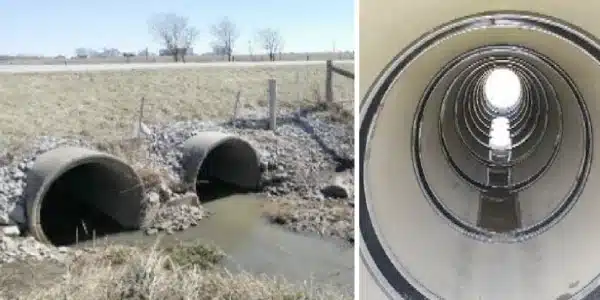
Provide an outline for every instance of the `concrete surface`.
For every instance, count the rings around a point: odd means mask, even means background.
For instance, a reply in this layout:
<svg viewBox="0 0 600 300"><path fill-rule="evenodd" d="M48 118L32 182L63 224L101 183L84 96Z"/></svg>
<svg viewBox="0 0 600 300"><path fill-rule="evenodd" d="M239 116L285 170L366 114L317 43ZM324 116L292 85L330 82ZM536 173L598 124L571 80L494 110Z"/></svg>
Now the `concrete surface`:
<svg viewBox="0 0 600 300"><path fill-rule="evenodd" d="M39 241L49 243L50 241L44 229L42 212L46 198L53 188L57 188L56 183L71 171L83 166L90 166L96 169L86 173L87 177L62 188L73 191L64 195L74 194L85 197L72 199L81 199L111 217L125 229L137 229L140 225L140 217L141 205L144 195L144 187L140 178L128 164L113 156L92 150L74 147L61 147L44 153L37 158L34 164L27 174L27 182L25 196L28 227L31 234ZM57 220L64 219L69 212L64 212L64 215L56 215Z"/></svg>
<svg viewBox="0 0 600 300"><path fill-rule="evenodd" d="M464 51L491 43L517 43L534 49L551 58L571 76L586 102L593 123L600 121L600 108L598 104L600 69L597 58L573 50L573 45L544 33L504 29L484 33L472 32L427 50L427 54L413 59L409 68L400 73L384 97L385 105L377 112L375 124L371 129L361 127L361 140L369 133L370 138L360 184L366 186L360 203L361 254L364 258L360 268L360 297L368 299L476 299L541 299L582 299L599 284L597 277L600 272L600 245L595 228L600 227L600 203L596 200L600 190L600 170L593 165L577 201L560 220L536 236L515 243L494 243L476 240L455 228L431 206L415 176L410 145L415 110L426 85L443 64ZM474 1L462 0L443 2L434 0L416 1L366 1L360 1L360 97L368 94L370 87L392 59L415 40L435 27L459 17L492 10L526 10L554 16L581 27L593 35L600 36L600 21L596 13L600 4L586 1ZM575 100L563 97L565 137L556 161L540 180L521 195L524 213L535 219L551 211L574 186L583 154L584 145L580 114ZM437 145L430 141L424 148L428 173L436 185L435 193L453 204L456 211L467 211L477 204L473 197L476 191L457 178L435 149ZM600 137L597 129L593 134L593 158L597 158ZM375 239L379 241L381 248L365 247ZM372 222L373 230L367 231L367 218ZM432 124L422 132L434 130ZM365 117L365 109L361 113L361 123ZM379 261L380 268L375 267L374 260Z"/></svg>
<svg viewBox="0 0 600 300"><path fill-rule="evenodd" d="M261 175L260 168L260 159L256 151L249 143L234 135L220 132L204 131L190 138L183 144L182 149L183 156L182 163L184 174L183 181L186 185L196 187L196 183L198 179L210 180L216 178L226 183L231 184L244 189L255 189L258 187Z"/></svg>
<svg viewBox="0 0 600 300"><path fill-rule="evenodd" d="M275 67L282 66L297 66L324 65L326 61L277 61L273 62L265 61L259 61L257 62L217 62L195 63L141 63L119 64L91 64L69 65L0 65L0 73L37 73L60 72L79 72L102 71L131 70L146 70L170 68L173 69L208 68L231 67L237 68L244 67L260 67L271 66ZM342 60L338 61L332 61L336 64L343 64L354 63L354 60Z"/></svg>

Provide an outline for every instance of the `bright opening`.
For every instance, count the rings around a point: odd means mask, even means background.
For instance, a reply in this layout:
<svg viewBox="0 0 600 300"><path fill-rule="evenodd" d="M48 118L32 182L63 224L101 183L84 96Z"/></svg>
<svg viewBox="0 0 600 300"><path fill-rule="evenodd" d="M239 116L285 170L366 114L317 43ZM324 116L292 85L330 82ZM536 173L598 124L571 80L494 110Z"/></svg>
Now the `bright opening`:
<svg viewBox="0 0 600 300"><path fill-rule="evenodd" d="M492 120L492 124L490 130L490 137L489 142L491 150L503 151L510 150L512 146L512 141L510 135L510 125L508 119L503 117L498 117Z"/></svg>
<svg viewBox="0 0 600 300"><path fill-rule="evenodd" d="M517 74L513 71L507 68L496 68L489 73L485 81L484 88L484 94L485 98L492 108L496 110L498 113L503 114L511 111L518 104L521 99L522 88L520 80Z"/></svg>
<svg viewBox="0 0 600 300"><path fill-rule="evenodd" d="M491 127L492 129L497 128L501 128L510 129L510 122L508 118L504 117L497 117L493 119L491 123Z"/></svg>

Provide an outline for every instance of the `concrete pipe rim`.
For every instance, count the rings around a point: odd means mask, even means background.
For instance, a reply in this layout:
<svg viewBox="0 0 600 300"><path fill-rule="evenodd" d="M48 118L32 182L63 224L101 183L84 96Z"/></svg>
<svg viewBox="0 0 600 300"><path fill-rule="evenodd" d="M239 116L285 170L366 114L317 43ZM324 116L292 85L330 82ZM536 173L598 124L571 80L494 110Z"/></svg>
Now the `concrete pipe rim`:
<svg viewBox="0 0 600 300"><path fill-rule="evenodd" d="M568 38L587 53L595 53L594 57L597 61L600 56L599 43L585 31L578 27L559 19L537 13L518 11L498 11L494 12L485 12L460 18L442 25L419 38L394 57L377 76L367 90L360 104L359 153L359 228L361 237L360 246L361 259L365 264L368 272L375 278L377 283L390 298L394 294L413 299L421 299L440 298L432 292L417 282L405 270L401 271L397 268L384 244L377 235L377 221L372 219L367 198L369 188L365 183L365 162L370 155L368 143L374 129L374 122L381 109L381 103L401 72L425 49L429 48L436 41L456 30L502 23L505 25L532 24ZM596 278L572 295L578 297L582 297L597 289ZM582 167L582 174L588 174L590 170L592 144L588 139L585 143L588 159ZM585 184L584 179L572 196L577 197ZM592 130L589 122L585 125L585 131L590 134ZM587 110L584 103L582 110ZM582 95L577 95L580 100Z"/></svg>
<svg viewBox="0 0 600 300"><path fill-rule="evenodd" d="M253 161L256 163L257 169L259 172L257 175L256 186L253 188L259 188L260 176L261 178L260 169L260 156L258 152L252 144L246 140L238 136L231 134L222 133L222 136L216 141L210 144L210 147L206 148L206 152L196 163L193 168L195 176L192 177L187 171L188 175L184 176L187 185L192 187L192 191L197 194L199 192L197 189L198 177L206 160L213 151L223 145L229 142L239 143L244 145L247 149L251 150L252 156L254 157ZM183 144L189 143L199 136L195 135L187 139Z"/></svg>
<svg viewBox="0 0 600 300"><path fill-rule="evenodd" d="M42 228L41 213L41 209L44 202L44 198L50 190L55 182L64 175L78 167L90 164L96 164L107 165L107 163L116 163L123 167L135 181L139 182L139 188L140 204L144 196L144 187L141 179L136 171L127 163L123 160L115 156L94 150L85 148L78 148L80 151L89 153L82 157L71 161L63 165L58 172L53 172L51 176L47 177L34 195L27 195L27 207L26 211L27 229L32 236L42 243L52 245L52 243ZM40 156L53 151L61 149L62 148L56 148L38 155Z"/></svg>

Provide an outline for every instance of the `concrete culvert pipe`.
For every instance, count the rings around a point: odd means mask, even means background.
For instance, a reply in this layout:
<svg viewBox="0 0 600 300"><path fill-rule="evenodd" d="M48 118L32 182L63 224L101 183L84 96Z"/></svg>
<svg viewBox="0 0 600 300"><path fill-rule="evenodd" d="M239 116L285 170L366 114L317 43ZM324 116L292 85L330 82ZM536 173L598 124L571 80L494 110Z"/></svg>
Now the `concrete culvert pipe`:
<svg viewBox="0 0 600 300"><path fill-rule="evenodd" d="M237 136L220 132L201 132L187 140L183 145L182 150L183 154L182 161L182 165L184 173L183 180L186 185L196 187L199 182L213 182L224 183L230 186L244 190L253 190L258 189L261 175L259 156L256 151L249 143ZM198 194L202 191L196 191Z"/></svg>
<svg viewBox="0 0 600 300"><path fill-rule="evenodd" d="M361 1L361 91L364 97L360 118L360 213L362 298L388 298L461 300L466 299L598 299L600 268L600 239L596 229L600 227L600 168L597 164L600 147L600 132L591 128L600 121L600 58L600 20L589 2L531 1ZM509 79L488 87L492 74L502 72ZM394 58L386 66L381 57ZM499 98L509 104L498 104Z"/></svg>
<svg viewBox="0 0 600 300"><path fill-rule="evenodd" d="M112 233L137 229L140 225L141 202L144 196L144 189L141 179L131 167L121 160L110 155L88 149L72 147L63 147L46 152L36 158L34 165L28 172L25 192L29 232L40 241L56 245L67 245Z"/></svg>

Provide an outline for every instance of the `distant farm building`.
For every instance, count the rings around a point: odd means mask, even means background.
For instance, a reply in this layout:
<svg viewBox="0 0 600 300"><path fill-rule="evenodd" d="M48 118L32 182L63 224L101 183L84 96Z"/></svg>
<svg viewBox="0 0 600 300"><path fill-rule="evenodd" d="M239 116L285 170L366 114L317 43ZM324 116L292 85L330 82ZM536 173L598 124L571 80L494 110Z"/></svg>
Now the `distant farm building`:
<svg viewBox="0 0 600 300"><path fill-rule="evenodd" d="M174 54L172 50L175 50L173 49L160 49L159 51L159 55L162 56L171 56ZM180 49L179 52L181 53L185 53L185 55L194 55L194 53L193 48L188 48L186 49L182 48L178 48Z"/></svg>

